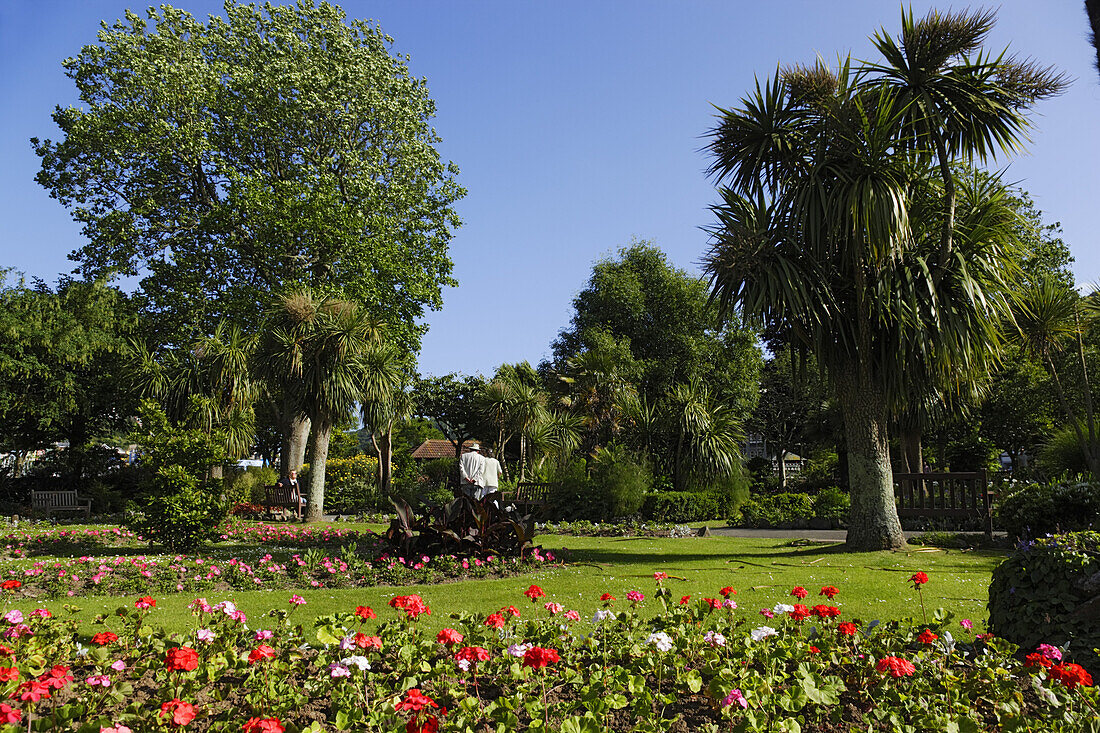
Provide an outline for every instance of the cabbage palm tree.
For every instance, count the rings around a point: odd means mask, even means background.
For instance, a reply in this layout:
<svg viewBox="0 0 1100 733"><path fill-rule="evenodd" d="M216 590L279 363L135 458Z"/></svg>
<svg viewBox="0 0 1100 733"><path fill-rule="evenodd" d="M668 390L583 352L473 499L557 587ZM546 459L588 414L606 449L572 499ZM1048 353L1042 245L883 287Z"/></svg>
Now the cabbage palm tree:
<svg viewBox="0 0 1100 733"><path fill-rule="evenodd" d="M364 382L361 400L361 414L365 428L370 431L372 441L379 459L379 490L385 497L390 491L392 471L392 434L396 424L409 418L413 412L413 402L411 393L406 382L405 361L401 352L395 345L383 342L368 350L365 356Z"/></svg>
<svg viewBox="0 0 1100 733"><path fill-rule="evenodd" d="M1017 336L1024 350L1040 359L1052 378L1061 407L1076 436L1090 473L1100 480L1100 432L1098 428L1089 380L1083 338L1083 316L1095 316L1096 308L1095 296L1084 301L1072 287L1051 277L1036 281L1018 293L1015 304L1015 321L1019 329ZM1068 398L1058 366L1058 356L1071 348L1083 381L1082 400L1078 407Z"/></svg>
<svg viewBox="0 0 1100 733"><path fill-rule="evenodd" d="M981 13L970 23L943 24L935 13L919 21L903 20L903 45L927 45L925 72L935 71L965 90L975 105L983 103L997 112L972 118L968 130L955 130L952 118L933 118L937 104L925 105L882 68L898 60L854 68L848 59L834 71L822 65L784 70L732 110L723 110L711 139L712 173L723 187L704 267L711 280L712 295L724 311L738 310L748 322L786 334L793 346L811 351L827 370L844 417L852 502L848 546L860 550L900 548L905 542L896 513L888 450L888 423L913 375L905 367L915 362L931 374L973 361L1003 319L1007 286L1000 273L1012 271L1004 240L977 230L968 235L981 254L980 274L954 244L960 233L953 212L957 176L945 188L936 219L952 230L933 254L926 251L911 216L932 180L945 174L928 153L922 131L941 124L947 134L940 139L949 159L1019 147L1027 127L1026 108L1043 95L1027 88L1053 84L1050 77L1004 56L971 64L965 57L983 40Z"/></svg>
<svg viewBox="0 0 1100 733"><path fill-rule="evenodd" d="M283 387L292 403L295 413L308 417L311 424L312 460L310 474L308 522L317 522L323 518L325 468L330 438L334 426L351 414L366 390L378 390L384 378L372 372L370 355L382 343L379 325L356 303L327 296L318 296L306 287L278 299L270 312L262 343L260 360L264 372L270 375L284 374Z"/></svg>
<svg viewBox="0 0 1100 733"><path fill-rule="evenodd" d="M666 408L672 421L675 440L672 462L674 489L680 491L688 490L692 479L725 477L731 475L742 463L741 443L744 438L740 421L730 408L718 401L705 382L694 376L689 382L676 384L668 397Z"/></svg>

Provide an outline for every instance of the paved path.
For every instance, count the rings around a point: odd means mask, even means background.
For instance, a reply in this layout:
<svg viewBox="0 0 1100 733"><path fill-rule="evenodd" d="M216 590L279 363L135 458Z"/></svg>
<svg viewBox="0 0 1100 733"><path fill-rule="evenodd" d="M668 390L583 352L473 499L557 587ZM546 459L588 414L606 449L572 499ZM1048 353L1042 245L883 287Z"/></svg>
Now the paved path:
<svg viewBox="0 0 1100 733"><path fill-rule="evenodd" d="M845 542L847 530L752 529L725 527L710 527L710 533L714 536L767 539L805 539L813 541L832 542ZM904 534L907 539L915 537L923 533L918 531L905 531ZM976 536L985 536L980 532L958 534L972 534ZM1004 532L995 532L994 536L1003 536Z"/></svg>

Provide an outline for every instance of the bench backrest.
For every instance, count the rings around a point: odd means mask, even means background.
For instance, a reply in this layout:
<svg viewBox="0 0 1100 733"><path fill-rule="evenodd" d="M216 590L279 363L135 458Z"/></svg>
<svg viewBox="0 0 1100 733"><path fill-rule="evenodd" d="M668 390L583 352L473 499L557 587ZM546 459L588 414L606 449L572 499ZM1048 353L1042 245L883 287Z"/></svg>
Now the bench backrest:
<svg viewBox="0 0 1100 733"><path fill-rule="evenodd" d="M293 493L293 487L274 485L266 487L267 502L271 505L289 505L296 504L297 500Z"/></svg>
<svg viewBox="0 0 1100 733"><path fill-rule="evenodd" d="M79 505L77 491L75 490L60 490L58 491L32 491L32 505L36 508L50 508L75 507Z"/></svg>
<svg viewBox="0 0 1100 733"><path fill-rule="evenodd" d="M544 502L549 499L551 490L555 485L551 483L533 482L523 482L516 485L515 495L518 500L529 502Z"/></svg>

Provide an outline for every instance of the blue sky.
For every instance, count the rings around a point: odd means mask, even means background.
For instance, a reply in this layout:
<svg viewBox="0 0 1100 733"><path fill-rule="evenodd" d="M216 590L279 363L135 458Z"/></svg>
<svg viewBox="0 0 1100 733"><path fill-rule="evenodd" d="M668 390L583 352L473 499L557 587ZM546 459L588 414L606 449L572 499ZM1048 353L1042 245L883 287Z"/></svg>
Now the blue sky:
<svg viewBox="0 0 1100 733"><path fill-rule="evenodd" d="M778 63L807 62L850 52L857 58L871 55L867 37L880 26L897 31L900 5L882 0L781 2L556 0L552 2L411 0L404 2L344 2L350 17L375 19L395 41L394 51L409 55L412 73L425 78L437 104L441 154L458 165L469 195L457 206L464 223L451 244L459 287L446 290L444 310L430 314L419 365L424 373L490 372L503 361L539 361L570 317L572 299L585 284L594 261L636 238L654 240L678 266L694 271L705 247L714 189L705 177L704 135L714 123L714 105L731 106L750 89L755 74L770 75ZM114 0L18 0L0 5L0 180L0 264L51 281L73 267L65 256L81 244L78 226L33 180L38 164L27 139L58 135L50 117L54 106L75 103L75 91L59 64L94 39L100 22L146 6ZM1093 235L1100 226L1100 134L1100 87L1082 2L1002 2L990 48L1004 47L1062 69L1076 79L1067 93L1040 106L1029 154L1008 162L1006 178L1029 190L1049 221L1061 221L1079 283L1100 280L1100 252ZM201 17L221 11L221 2L181 0L173 4ZM952 6L917 1L915 13Z"/></svg>

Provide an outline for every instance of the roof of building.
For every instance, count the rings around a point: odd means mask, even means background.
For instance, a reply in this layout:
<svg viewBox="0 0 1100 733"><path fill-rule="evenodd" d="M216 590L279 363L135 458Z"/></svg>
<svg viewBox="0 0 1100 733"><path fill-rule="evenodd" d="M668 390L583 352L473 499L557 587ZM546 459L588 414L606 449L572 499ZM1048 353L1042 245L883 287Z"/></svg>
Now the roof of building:
<svg viewBox="0 0 1100 733"><path fill-rule="evenodd" d="M441 458L453 458L455 455L455 449L453 444L449 440L443 439L428 439L416 449L412 452L412 458L420 460L425 460ZM463 448L479 441L471 440L464 441Z"/></svg>

